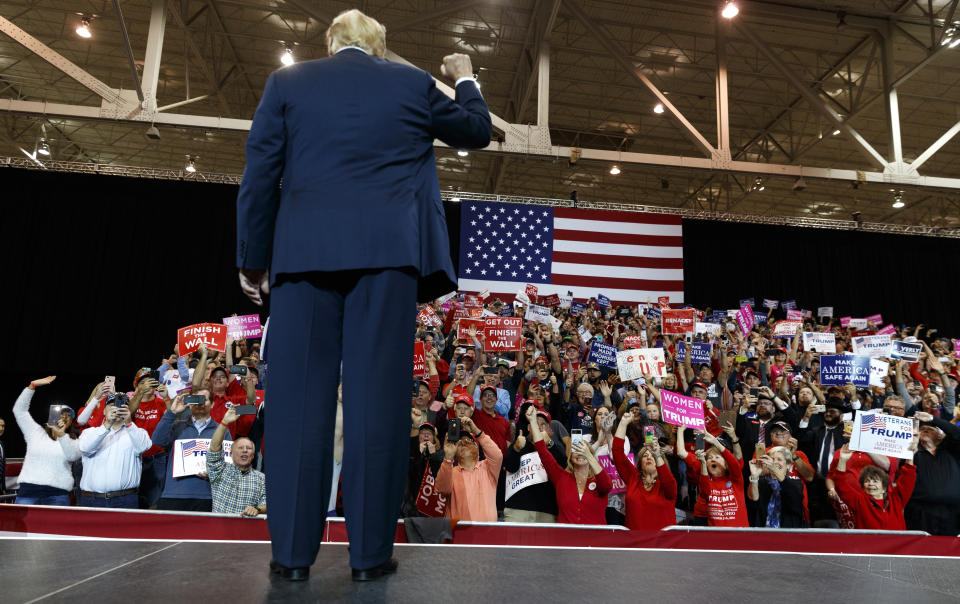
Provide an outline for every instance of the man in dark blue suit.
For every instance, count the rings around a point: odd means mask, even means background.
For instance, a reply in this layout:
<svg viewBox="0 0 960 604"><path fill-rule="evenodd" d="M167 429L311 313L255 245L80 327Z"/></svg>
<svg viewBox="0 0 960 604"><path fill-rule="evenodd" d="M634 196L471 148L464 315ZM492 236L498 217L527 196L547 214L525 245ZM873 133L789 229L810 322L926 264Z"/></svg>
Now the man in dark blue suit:
<svg viewBox="0 0 960 604"><path fill-rule="evenodd" d="M269 358L271 417L265 424L268 515L274 558L270 569L291 580L306 579L320 547L331 482L337 391L342 366L344 451L341 479L354 580L369 580L397 569L391 555L405 481L416 301L429 301L456 288L433 151L435 137L455 148L482 148L489 144L492 132L488 109L473 78L470 58L461 54L445 57L440 72L456 81L456 101L446 98L426 71L384 60L385 28L354 9L338 15L326 33L330 57L286 67L270 75L253 121L246 148L247 162L238 198L238 264L242 289L256 303L261 305L260 292L271 293Z"/></svg>

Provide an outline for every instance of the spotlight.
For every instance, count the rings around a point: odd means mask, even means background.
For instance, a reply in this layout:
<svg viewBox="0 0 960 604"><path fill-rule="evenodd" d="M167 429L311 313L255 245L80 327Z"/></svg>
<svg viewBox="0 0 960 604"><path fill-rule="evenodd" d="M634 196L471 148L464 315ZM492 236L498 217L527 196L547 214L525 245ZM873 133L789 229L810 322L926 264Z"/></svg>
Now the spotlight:
<svg viewBox="0 0 960 604"><path fill-rule="evenodd" d="M191 174L196 172L195 162L199 157L195 158L190 155L186 155L187 159L186 163L184 167L184 171Z"/></svg>
<svg viewBox="0 0 960 604"><path fill-rule="evenodd" d="M949 45L950 49L956 46L958 42L954 41L954 37L958 35L956 26L951 25L951 26L945 29L942 40L941 45Z"/></svg>
<svg viewBox="0 0 960 604"><path fill-rule="evenodd" d="M724 5L721 12L721 16L727 19L731 19L735 17L739 14L739 8L733 0L728 0Z"/></svg>
<svg viewBox="0 0 960 604"><path fill-rule="evenodd" d="M832 133L833 136L836 136L842 133L840 128L836 128Z"/></svg>
<svg viewBox="0 0 960 604"><path fill-rule="evenodd" d="M952 49L960 45L960 37L957 37L949 44L948 48Z"/></svg>
<svg viewBox="0 0 960 604"><path fill-rule="evenodd" d="M657 114L662 114L666 111L662 103L657 103L653 109L653 112Z"/></svg>
<svg viewBox="0 0 960 604"><path fill-rule="evenodd" d="M152 125L145 132L146 137L153 140L160 140L160 132L158 128Z"/></svg>
<svg viewBox="0 0 960 604"><path fill-rule="evenodd" d="M49 145L45 139L41 138L36 152L38 155L42 155L48 157L52 154L51 153Z"/></svg>
<svg viewBox="0 0 960 604"><path fill-rule="evenodd" d="M616 165L614 165L610 168L609 173L612 175L618 175L621 173L621 169Z"/></svg>
<svg viewBox="0 0 960 604"><path fill-rule="evenodd" d="M294 57L292 47L286 46L280 58L280 62L285 66L289 66L295 63L295 59Z"/></svg>
<svg viewBox="0 0 960 604"><path fill-rule="evenodd" d="M464 150L458 150L457 153L458 156L463 157L467 157L468 155L468 151Z"/></svg>
<svg viewBox="0 0 960 604"><path fill-rule="evenodd" d="M85 16L81 18L80 24L75 30L77 35L84 38L88 39L92 37L92 34L90 30L90 18Z"/></svg>
<svg viewBox="0 0 960 604"><path fill-rule="evenodd" d="M755 180L752 190L758 191L762 191L766 188L762 178L758 176Z"/></svg>
<svg viewBox="0 0 960 604"><path fill-rule="evenodd" d="M891 206L896 209L904 208L905 204L902 199L903 192L902 190L896 192L893 198L895 202Z"/></svg>

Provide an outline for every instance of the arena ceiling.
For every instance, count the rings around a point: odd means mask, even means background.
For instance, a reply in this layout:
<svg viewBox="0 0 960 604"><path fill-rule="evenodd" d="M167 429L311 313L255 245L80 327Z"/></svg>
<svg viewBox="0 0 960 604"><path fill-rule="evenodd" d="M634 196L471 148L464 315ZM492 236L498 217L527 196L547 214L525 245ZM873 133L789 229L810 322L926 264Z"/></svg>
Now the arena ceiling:
<svg viewBox="0 0 960 604"><path fill-rule="evenodd" d="M497 119L497 141L486 151L461 156L455 150L437 147L441 186L445 190L566 198L575 190L578 198L751 214L846 219L857 212L863 221L947 227L960 226L960 135L960 54L960 0L800 0L738 1L739 15L729 21L719 16L722 0L388 0L349 2L305 0L3 0L0 13L0 156L182 170L189 154L199 170L186 178L243 172L245 126L252 117L265 82L287 47L298 62L326 56L324 33L330 19L343 9L359 8L385 24L391 59L407 61L438 75L442 56L457 51L471 54L485 98ZM90 18L90 39L76 35L83 17ZM144 135L151 123L160 131L159 141ZM580 160L570 162L570 148L582 149ZM45 142L52 155L36 155ZM891 207L898 194L905 207ZM138 100L138 80L146 102Z"/></svg>

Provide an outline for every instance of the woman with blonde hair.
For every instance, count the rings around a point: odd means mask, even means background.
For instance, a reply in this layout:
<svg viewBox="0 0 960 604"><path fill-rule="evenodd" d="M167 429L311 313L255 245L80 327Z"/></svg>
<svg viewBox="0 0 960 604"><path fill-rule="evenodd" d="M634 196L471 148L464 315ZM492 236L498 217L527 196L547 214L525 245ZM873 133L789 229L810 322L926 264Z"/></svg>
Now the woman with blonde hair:
<svg viewBox="0 0 960 604"><path fill-rule="evenodd" d="M536 410L531 404L526 411L526 415L534 442L542 463L556 492L558 508L558 523L606 525L605 511L612 484L610 478L600 465L587 442L579 441L573 444L566 468L562 468L548 451L544 442L542 433L536 419Z"/></svg>
<svg viewBox="0 0 960 604"><path fill-rule="evenodd" d="M794 460L794 454L788 447L777 446L769 449L764 456L750 461L750 475L747 493L750 500L757 502L755 526L771 528L808 528L809 524L804 513L804 488L802 479L796 476L790 476Z"/></svg>

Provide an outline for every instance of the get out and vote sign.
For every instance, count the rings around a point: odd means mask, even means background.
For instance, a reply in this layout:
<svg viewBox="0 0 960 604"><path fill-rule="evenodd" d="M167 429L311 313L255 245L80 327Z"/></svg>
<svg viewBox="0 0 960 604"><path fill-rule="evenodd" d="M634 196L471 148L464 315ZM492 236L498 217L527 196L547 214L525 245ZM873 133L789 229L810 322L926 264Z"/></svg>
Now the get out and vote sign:
<svg viewBox="0 0 960 604"><path fill-rule="evenodd" d="M224 352L226 348L227 326L223 324L207 323L200 323L178 329L178 351L181 356L197 351L202 344L209 350Z"/></svg>
<svg viewBox="0 0 960 604"><path fill-rule="evenodd" d="M698 399L678 394L665 390L661 390L661 402L663 421L682 427L688 427L697 430L705 430L705 423L703 401Z"/></svg>

